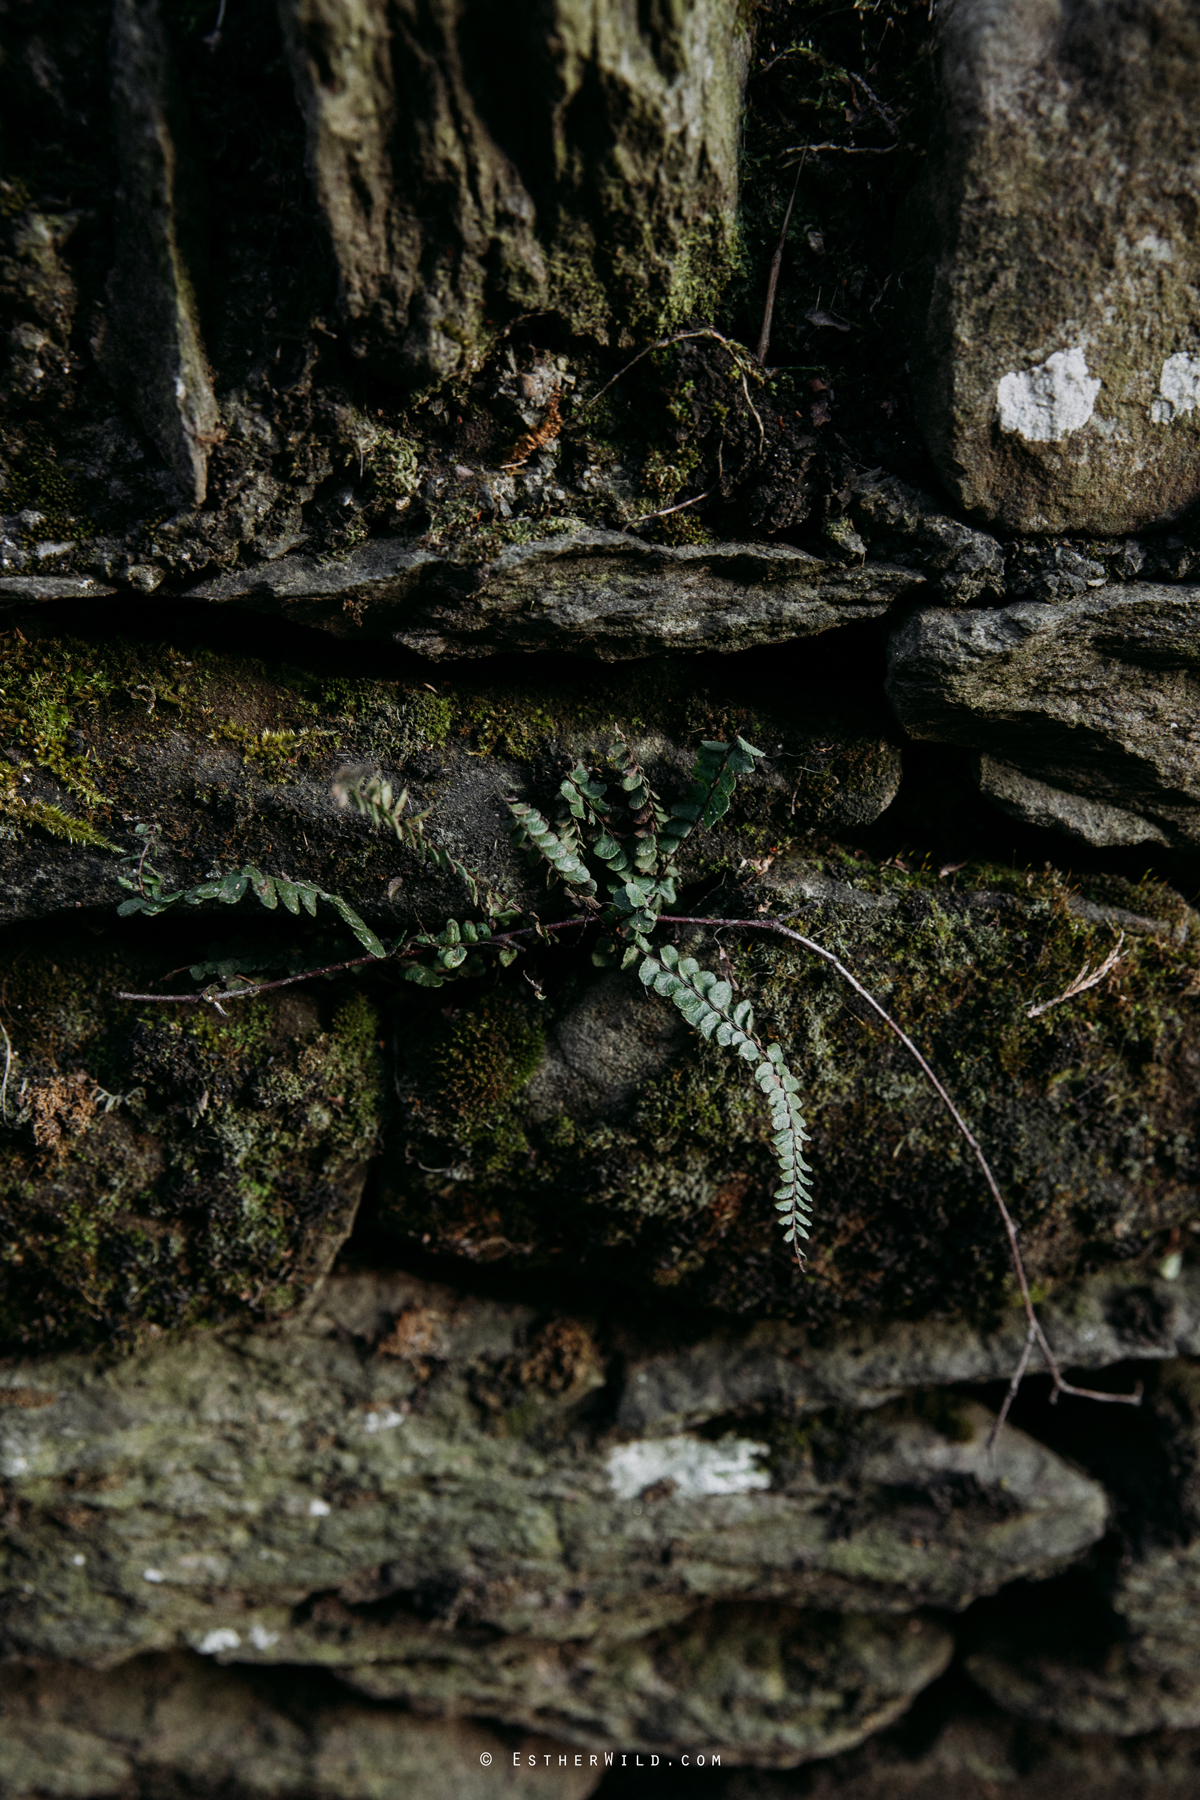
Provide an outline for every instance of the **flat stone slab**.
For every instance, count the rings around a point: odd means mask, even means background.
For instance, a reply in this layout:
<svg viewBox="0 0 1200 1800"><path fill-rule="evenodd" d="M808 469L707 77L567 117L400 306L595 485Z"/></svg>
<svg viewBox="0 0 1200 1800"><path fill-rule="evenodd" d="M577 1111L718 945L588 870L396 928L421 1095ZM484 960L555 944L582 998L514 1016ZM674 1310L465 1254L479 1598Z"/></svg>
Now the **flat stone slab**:
<svg viewBox="0 0 1200 1800"><path fill-rule="evenodd" d="M921 588L926 578L918 571L883 563L844 568L783 545L728 544L674 548L649 545L625 534L596 530L507 547L489 564L471 568L402 540L376 539L337 562L299 554L231 573L189 589L188 598L247 605L343 635L385 637L431 659L478 657L508 651L556 650L615 661L674 651L732 650L808 637L860 619L882 616L897 599Z"/></svg>
<svg viewBox="0 0 1200 1800"><path fill-rule="evenodd" d="M970 746L984 754L979 767L981 784L1005 809L1036 825L1053 825L1098 846L1153 841L1182 846L1200 843L1200 589L1196 588L1134 584L1100 588L1083 598L1056 602L1021 602L1001 609L966 612L937 608L914 613L897 626L890 641L887 691L899 718L913 737Z"/></svg>
<svg viewBox="0 0 1200 1800"><path fill-rule="evenodd" d="M64 576L33 575L29 576L0 576L0 609L7 610L33 603L96 598L113 594L117 589L87 576Z"/></svg>
<svg viewBox="0 0 1200 1800"><path fill-rule="evenodd" d="M773 1406L725 1430L612 1428L585 1403L622 1372L588 1322L470 1296L398 1273L335 1276L308 1315L275 1332L195 1334L103 1366L87 1355L28 1358L0 1372L0 1472L24 1522L0 1565L0 1654L112 1664L143 1650L188 1647L222 1661L380 1670L372 1685L436 1710L453 1687L456 1707L586 1743L604 1735L687 1745L691 1730L712 1732L721 1683L710 1693L708 1723L657 1717L643 1677L659 1655L676 1662L681 1695L696 1628L737 1663L746 1640L776 1646L808 1631L820 1666L846 1671L823 1698L802 1680L746 1700L737 1730L752 1760L793 1762L864 1735L944 1665L942 1632L896 1632L888 1620L928 1605L956 1609L1012 1580L1068 1565L1104 1532L1108 1508L1102 1487L1014 1428L988 1450L989 1412L957 1398L937 1425L904 1406L861 1414L851 1429L830 1421L819 1455ZM877 1616L864 1630L811 1620L811 1612ZM938 1498L949 1489L972 1497L947 1515ZM596 1656L592 1673L575 1666L585 1644ZM431 1619L420 1595L445 1595Z"/></svg>

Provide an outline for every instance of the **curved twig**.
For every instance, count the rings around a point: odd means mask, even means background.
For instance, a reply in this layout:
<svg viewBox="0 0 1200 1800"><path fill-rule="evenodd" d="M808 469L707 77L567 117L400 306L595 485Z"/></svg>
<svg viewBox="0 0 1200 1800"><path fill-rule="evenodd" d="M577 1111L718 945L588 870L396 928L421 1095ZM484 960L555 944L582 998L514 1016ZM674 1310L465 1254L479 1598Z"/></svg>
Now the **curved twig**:
<svg viewBox="0 0 1200 1800"><path fill-rule="evenodd" d="M1115 1394L1075 1387L1065 1380L1036 1313L1020 1251L1017 1228L984 1152L949 1094L917 1046L880 1003L833 953L776 919L715 920L711 918L661 915L661 923L730 927L772 933L794 942L829 964L877 1014L909 1052L944 1105L974 1155L1003 1222L1030 1335L1042 1351L1053 1383L1051 1404L1063 1393L1109 1403L1141 1404L1142 1390L1139 1383L1132 1394ZM1004 1413L1011 1404L1011 1394Z"/></svg>

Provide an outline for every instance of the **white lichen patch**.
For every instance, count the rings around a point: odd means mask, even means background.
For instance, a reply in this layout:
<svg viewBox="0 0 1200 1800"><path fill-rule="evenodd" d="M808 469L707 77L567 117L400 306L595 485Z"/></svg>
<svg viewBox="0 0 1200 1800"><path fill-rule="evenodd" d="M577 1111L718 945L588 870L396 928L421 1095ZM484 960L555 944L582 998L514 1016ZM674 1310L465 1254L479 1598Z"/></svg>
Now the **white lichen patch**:
<svg viewBox="0 0 1200 1800"><path fill-rule="evenodd" d="M380 1411L370 1411L366 1413L363 1421L366 1432L370 1434L391 1430L404 1423L404 1416L401 1412L390 1409Z"/></svg>
<svg viewBox="0 0 1200 1800"><path fill-rule="evenodd" d="M1171 263L1174 259L1174 251L1170 242L1155 232L1147 232L1134 244L1134 250L1152 262L1159 264Z"/></svg>
<svg viewBox="0 0 1200 1800"><path fill-rule="evenodd" d="M1026 371L1006 373L999 382L997 393L1001 429L1032 442L1058 441L1089 423L1102 382L1090 376L1082 348L1053 353L1045 363Z"/></svg>
<svg viewBox="0 0 1200 1800"><path fill-rule="evenodd" d="M1159 382L1159 398L1151 404L1151 417L1154 422L1168 422L1179 413L1191 413L1200 403L1200 357L1181 352L1173 355L1164 361Z"/></svg>
<svg viewBox="0 0 1200 1800"><path fill-rule="evenodd" d="M231 1628L218 1628L208 1632L196 1647L201 1655L216 1655L236 1649L240 1646L241 1640L239 1633Z"/></svg>
<svg viewBox="0 0 1200 1800"><path fill-rule="evenodd" d="M756 1465L767 1453L766 1445L730 1436L714 1442L681 1435L661 1439L637 1441L613 1448L606 1462L612 1492L618 1499L630 1500L661 1483L672 1483L671 1492L683 1499L740 1493L770 1487L770 1475Z"/></svg>

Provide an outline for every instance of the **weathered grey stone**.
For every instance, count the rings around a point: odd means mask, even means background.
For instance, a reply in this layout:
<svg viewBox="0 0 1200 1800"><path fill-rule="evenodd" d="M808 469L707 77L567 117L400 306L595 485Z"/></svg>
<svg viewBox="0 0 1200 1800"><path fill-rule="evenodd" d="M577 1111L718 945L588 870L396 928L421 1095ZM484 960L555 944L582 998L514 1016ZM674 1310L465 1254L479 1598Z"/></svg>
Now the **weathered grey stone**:
<svg viewBox="0 0 1200 1800"><path fill-rule="evenodd" d="M846 1328L815 1342L802 1328L776 1321L713 1334L696 1343L646 1355L631 1347L617 1417L623 1431L656 1434L692 1429L708 1420L774 1406L794 1415L831 1406L874 1408L895 1400L906 1391L1004 1379L1019 1361L1025 1333L1022 1319L1015 1315L1002 1328L990 1333L960 1321L941 1320ZM1064 1288L1041 1304L1041 1318L1052 1346L1064 1366L1096 1370L1132 1358L1159 1361L1200 1354L1200 1270L1189 1269L1173 1282L1136 1272L1113 1271ZM1036 1351L1029 1367L1037 1372L1041 1355Z"/></svg>
<svg viewBox="0 0 1200 1800"><path fill-rule="evenodd" d="M960 613L928 608L899 623L890 641L887 691L900 720L914 737L970 745L1015 770L1015 775L986 773L1007 805L1035 823L1055 822L1092 842L1162 841L1178 845L1200 843L1200 590L1133 584L1054 604L1023 601L1003 609ZM1100 804L1104 811L1089 813L1050 796L1049 789Z"/></svg>
<svg viewBox="0 0 1200 1800"><path fill-rule="evenodd" d="M404 1792L434 1800L452 1794L463 1800L549 1800L585 1800L602 1777L603 1759L570 1753L560 1766L563 1747L540 1738L501 1736L477 1724L434 1720L349 1700L293 1676L287 1683L242 1677L178 1654L140 1658L111 1673L66 1666L51 1669L0 1668L0 1793L4 1800L145 1800L176 1789L230 1792L266 1800L377 1800Z"/></svg>
<svg viewBox="0 0 1200 1800"><path fill-rule="evenodd" d="M849 1748L896 1719L949 1662L954 1640L943 1628L921 1617L875 1619L849 1615L806 1614L778 1606L717 1605L647 1638L612 1645L479 1643L464 1648L426 1645L410 1662L373 1664L343 1672L346 1683L375 1699L398 1699L421 1708L470 1704L483 1713L517 1723L527 1713L542 1728L575 1743L669 1753L716 1753L744 1765L788 1767Z"/></svg>
<svg viewBox="0 0 1200 1800"><path fill-rule="evenodd" d="M1116 1645L1099 1667L1079 1659L1034 1654L1013 1658L987 1650L966 1657L967 1672L999 1706L1020 1718L1035 1720L1072 1732L1127 1737L1164 1729L1176 1730L1200 1727L1200 1668L1151 1672L1139 1667L1127 1649Z"/></svg>
<svg viewBox="0 0 1200 1800"><path fill-rule="evenodd" d="M1010 815L1037 827L1060 830L1098 847L1169 841L1163 831L1136 813L1059 789L983 752L974 759L975 774L981 791Z"/></svg>
<svg viewBox="0 0 1200 1800"><path fill-rule="evenodd" d="M921 573L888 565L842 568L785 545L652 546L621 533L588 530L505 549L492 563L473 569L397 540L376 539L339 561L293 555L216 578L189 591L189 597L219 602L234 601L345 635L385 636L431 659L482 656L504 651L557 649L613 661L661 652L741 649L810 636L859 619L881 616L893 601L923 584Z"/></svg>
<svg viewBox="0 0 1200 1800"><path fill-rule="evenodd" d="M917 568L933 579L942 595L953 604L973 605L983 596L1003 597L1005 590L1005 560L1000 544L991 536L951 518L930 497L877 469L855 477L851 485L851 512L874 556L884 561Z"/></svg>
<svg viewBox="0 0 1200 1800"><path fill-rule="evenodd" d="M811 1772L812 1786L804 1788L786 1774L734 1770L720 1790L721 1800L797 1800L798 1795L816 1794L823 1800L976 1800L994 1800L1001 1795L1019 1800L1139 1800L1193 1800L1200 1763L1200 1733L1182 1731L1141 1736L1134 1741L1115 1736L1067 1733L998 1712L979 1696L939 1719L935 1729L914 1730L908 1721Z"/></svg>
<svg viewBox="0 0 1200 1800"><path fill-rule="evenodd" d="M1019 530L1041 532L1077 528L1115 535L1179 513L1200 494L1196 449L1200 348L1195 226L1200 148L1200 26L1188 0L1017 0L959 0L939 9L940 142L916 208L928 237L915 371L924 429L940 473L960 505Z"/></svg>
<svg viewBox="0 0 1200 1800"><path fill-rule="evenodd" d="M689 0L686 5L654 8L555 0L547 12L482 14L466 29L450 0L410 0L395 10L377 0L279 0L295 85L307 129L309 166L338 267L341 309L351 352L405 381L433 381L479 359L504 311L558 311L573 330L628 343L631 330L647 339L698 308L721 284L732 262L740 101L749 59L748 31L735 0Z"/></svg>
<svg viewBox="0 0 1200 1800"><path fill-rule="evenodd" d="M97 581L90 576L14 575L0 575L0 609L8 610L33 603L65 600L98 598L110 595L116 591L113 587Z"/></svg>
<svg viewBox="0 0 1200 1800"><path fill-rule="evenodd" d="M70 378L75 365L69 346L77 299L76 286L62 251L79 222L79 212L45 213L28 207L0 226L0 313L13 320L6 334L8 356L0 367L0 396L23 407L70 401Z"/></svg>
<svg viewBox="0 0 1200 1800"><path fill-rule="evenodd" d="M279 1334L196 1337L103 1367L83 1356L20 1360L3 1371L1 1466L8 1493L23 1504L21 1535L6 1549L3 1653L113 1663L141 1650L188 1646L224 1660L348 1666L451 1658L483 1669L477 1689L464 1680L463 1705L496 1717L501 1705L477 1633L540 1644L621 1644L681 1623L708 1601L769 1603L860 1613L960 1606L1020 1575L1044 1574L1073 1559L1104 1531L1107 1507L1099 1486L1014 1429L988 1451L989 1414L969 1403L942 1411L940 1427L903 1408L870 1413L821 1435L776 1436L761 1415L745 1440L680 1433L629 1438L589 1424L581 1405L605 1377L595 1338L583 1322L559 1318L536 1330L531 1309L482 1301L403 1277L334 1277L315 1312ZM500 1717L531 1718L540 1704L532 1653L528 1688L504 1702ZM578 1726L558 1712L554 1731L574 1737Z"/></svg>
<svg viewBox="0 0 1200 1800"><path fill-rule="evenodd" d="M596 982L551 1030L541 1062L526 1090L531 1111L539 1121L562 1115L585 1118L624 1108L646 1077L658 1071L679 1050L684 1032L675 1008L646 1006L625 980L615 973Z"/></svg>
<svg viewBox="0 0 1200 1800"><path fill-rule="evenodd" d="M187 237L195 231L194 204L184 192L192 164L181 152L181 114L166 32L158 0L114 0L112 46L112 100L119 174L115 213L114 261L108 284L108 320L97 349L122 398L129 397L189 503L201 504L206 495L208 449L217 439L219 417L202 339Z"/></svg>

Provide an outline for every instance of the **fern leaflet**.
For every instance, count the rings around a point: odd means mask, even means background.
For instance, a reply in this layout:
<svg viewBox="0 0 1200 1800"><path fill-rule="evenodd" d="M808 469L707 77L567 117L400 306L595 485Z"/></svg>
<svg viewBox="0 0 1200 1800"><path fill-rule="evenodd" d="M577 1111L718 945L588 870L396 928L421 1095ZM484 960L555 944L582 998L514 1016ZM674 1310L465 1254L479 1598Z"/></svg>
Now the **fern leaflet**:
<svg viewBox="0 0 1200 1800"><path fill-rule="evenodd" d="M654 954L643 955L638 972L643 984L673 1002L688 1023L706 1037L729 1049L753 1067L754 1078L771 1111L773 1152L779 1167L779 1184L773 1197L787 1243L792 1244L799 1261L804 1262L799 1240L808 1238L811 1219L810 1168L802 1153L808 1134L797 1097L800 1085L788 1068L778 1043L765 1049L754 1033L753 1010L746 999L734 1005L731 985L703 968L691 957L680 957L675 947L664 945Z"/></svg>

